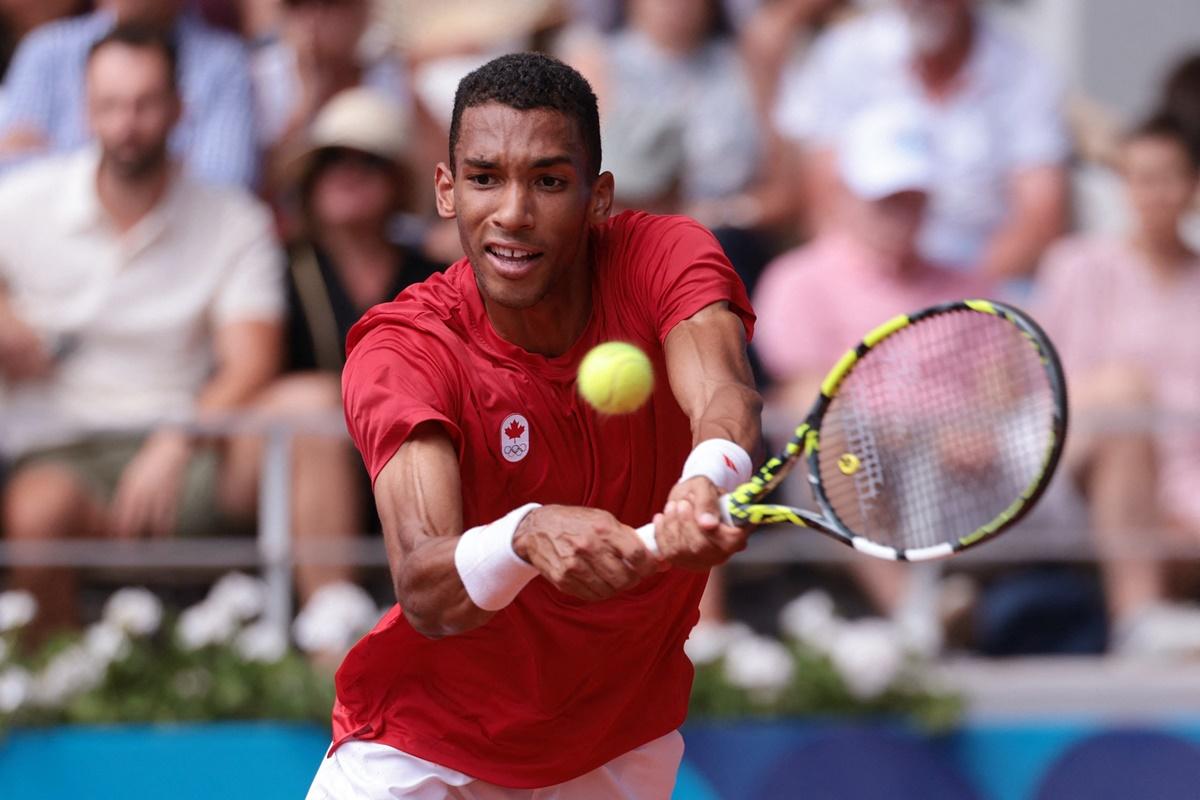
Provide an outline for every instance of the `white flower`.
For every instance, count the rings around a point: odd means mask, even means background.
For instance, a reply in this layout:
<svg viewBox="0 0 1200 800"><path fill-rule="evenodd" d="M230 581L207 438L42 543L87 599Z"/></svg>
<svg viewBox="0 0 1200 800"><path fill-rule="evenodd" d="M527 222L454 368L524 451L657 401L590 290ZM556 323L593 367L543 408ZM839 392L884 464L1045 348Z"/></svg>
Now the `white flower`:
<svg viewBox="0 0 1200 800"><path fill-rule="evenodd" d="M0 714L10 714L18 710L27 703L30 698L32 687L32 680L28 672L20 667L12 666L0 673Z"/></svg>
<svg viewBox="0 0 1200 800"><path fill-rule="evenodd" d="M758 636L751 636L739 639L731 643L725 655L724 667L725 673L731 684L747 690L762 699L772 699L790 682L794 669L794 660L788 648L775 639Z"/></svg>
<svg viewBox="0 0 1200 800"><path fill-rule="evenodd" d="M181 615L175 631L180 644L187 651L197 650L210 645L227 643L231 640L237 630L237 621L224 609L215 607L204 601L186 609Z"/></svg>
<svg viewBox="0 0 1200 800"><path fill-rule="evenodd" d="M685 653L695 665L701 665L714 662L722 657L732 642L754 635L749 627L741 623L727 623L707 621L701 621L692 630L684 645Z"/></svg>
<svg viewBox="0 0 1200 800"><path fill-rule="evenodd" d="M26 591L20 590L0 591L0 634L9 631L26 626L34 617L37 611L37 603L33 595Z"/></svg>
<svg viewBox="0 0 1200 800"><path fill-rule="evenodd" d="M904 662L904 651L899 633L893 623L880 619L870 619L845 624L839 632L829 652L830 659L842 678L851 694L862 701L877 697L891 685L902 669Z"/></svg>
<svg viewBox="0 0 1200 800"><path fill-rule="evenodd" d="M253 619L262 613L266 604L267 588L264 580L235 572L224 575L211 589L205 601L214 608L223 611L240 624Z"/></svg>
<svg viewBox="0 0 1200 800"><path fill-rule="evenodd" d="M124 630L112 624L103 621L88 628L84 638L84 647L92 656L101 661L106 665L123 659L129 654L130 644Z"/></svg>
<svg viewBox="0 0 1200 800"><path fill-rule="evenodd" d="M344 651L375 624L378 618L378 610L368 594L356 585L344 582L325 585L315 591L293 624L293 634L299 647L307 653L332 653Z"/></svg>
<svg viewBox="0 0 1200 800"><path fill-rule="evenodd" d="M53 707L60 706L75 696L96 687L103 681L107 665L94 656L82 645L76 644L58 653L35 679L32 694L34 701L44 706Z"/></svg>
<svg viewBox="0 0 1200 800"><path fill-rule="evenodd" d="M820 651L827 652L837 635L840 621L836 615L833 599L825 592L820 590L812 590L789 602L780 612L780 626L785 635Z"/></svg>
<svg viewBox="0 0 1200 800"><path fill-rule="evenodd" d="M275 625L262 621L247 627L235 639L234 646L239 654L248 661L272 663L281 660L287 651L288 643L286 635Z"/></svg>
<svg viewBox="0 0 1200 800"><path fill-rule="evenodd" d="M156 595L143 588L122 588L110 596L104 607L102 617L103 621L133 636L147 636L154 633L160 625L163 613L162 604Z"/></svg>

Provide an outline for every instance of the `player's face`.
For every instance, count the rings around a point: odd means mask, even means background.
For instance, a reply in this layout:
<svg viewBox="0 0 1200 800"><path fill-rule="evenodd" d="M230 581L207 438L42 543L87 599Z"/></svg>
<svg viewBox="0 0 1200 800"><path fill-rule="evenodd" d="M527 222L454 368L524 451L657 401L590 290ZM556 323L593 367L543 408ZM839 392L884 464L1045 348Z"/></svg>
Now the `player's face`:
<svg viewBox="0 0 1200 800"><path fill-rule="evenodd" d="M101 149L104 161L119 173L132 177L148 173L160 167L166 160L168 137L180 114L179 99L169 81L169 66L164 55L155 49L112 44L103 48L92 57L87 74L87 99L89 123Z"/></svg>
<svg viewBox="0 0 1200 800"><path fill-rule="evenodd" d="M1144 137L1134 139L1125 145L1123 153L1123 169L1128 197L1143 233L1158 238L1173 240L1176 236L1180 219L1191 206L1197 190L1197 174L1182 143L1163 137Z"/></svg>
<svg viewBox="0 0 1200 800"><path fill-rule="evenodd" d="M604 221L611 207L612 179L608 173L589 181L588 159L577 124L561 113L546 109L520 110L496 103L468 108L462 113L453 172L443 163L437 167L438 212L444 217L457 219L461 242L485 300L512 309L532 308L565 283L563 278L586 271L590 226Z"/></svg>

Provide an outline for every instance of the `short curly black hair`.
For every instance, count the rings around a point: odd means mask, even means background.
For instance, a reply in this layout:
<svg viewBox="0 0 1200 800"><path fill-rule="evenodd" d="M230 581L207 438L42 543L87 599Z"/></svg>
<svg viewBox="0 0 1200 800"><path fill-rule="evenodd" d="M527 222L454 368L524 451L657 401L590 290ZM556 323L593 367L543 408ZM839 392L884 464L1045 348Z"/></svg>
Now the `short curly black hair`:
<svg viewBox="0 0 1200 800"><path fill-rule="evenodd" d="M452 171L456 168L455 152L460 130L461 116L466 109L495 102L518 110L549 109L562 113L576 123L586 151L589 177L599 176L602 158L600 128L596 97L589 83L574 69L560 61L542 54L526 52L503 55L480 67L463 78L456 91L449 132L449 161Z"/></svg>

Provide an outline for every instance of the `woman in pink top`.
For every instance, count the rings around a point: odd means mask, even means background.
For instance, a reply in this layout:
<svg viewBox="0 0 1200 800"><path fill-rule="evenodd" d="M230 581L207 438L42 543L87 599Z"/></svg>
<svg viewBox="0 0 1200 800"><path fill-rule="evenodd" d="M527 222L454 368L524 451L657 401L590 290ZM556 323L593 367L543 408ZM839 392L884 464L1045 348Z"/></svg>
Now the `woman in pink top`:
<svg viewBox="0 0 1200 800"><path fill-rule="evenodd" d="M1048 253L1037 289L1041 320L1060 351L1068 376L1073 406L1082 421L1089 411L1181 412L1195 414L1200 407L1200 259L1180 237L1180 223L1196 196L1200 171L1181 126L1170 118L1158 117L1134 129L1123 144L1123 176L1134 219L1132 230L1122 238L1082 238L1065 241ZM1115 627L1114 646L1126 652L1158 654L1200 649L1200 611L1168 604L1168 562L1137 557L1158 532L1169 537L1156 544L1167 547L1181 533L1193 538L1200 533L1200 437L1194 427L1172 424L1162 431L1089 431L1079 424L1068 450L1068 462L1090 503L1091 525L1105 551L1104 576Z"/></svg>

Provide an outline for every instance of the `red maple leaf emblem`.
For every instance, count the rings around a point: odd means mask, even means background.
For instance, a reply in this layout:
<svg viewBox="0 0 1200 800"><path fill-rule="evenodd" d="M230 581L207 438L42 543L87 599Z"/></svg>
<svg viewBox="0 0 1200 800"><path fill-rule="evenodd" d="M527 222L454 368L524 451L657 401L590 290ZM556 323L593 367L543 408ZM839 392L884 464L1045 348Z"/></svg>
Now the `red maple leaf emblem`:
<svg viewBox="0 0 1200 800"><path fill-rule="evenodd" d="M520 438L525 431L525 427L521 425L514 419L504 430L505 435L510 439L516 440Z"/></svg>
<svg viewBox="0 0 1200 800"><path fill-rule="evenodd" d="M722 455L723 459L726 466L732 471L737 472L737 468L728 455Z"/></svg>

